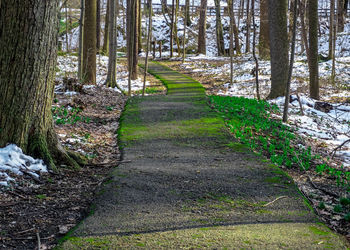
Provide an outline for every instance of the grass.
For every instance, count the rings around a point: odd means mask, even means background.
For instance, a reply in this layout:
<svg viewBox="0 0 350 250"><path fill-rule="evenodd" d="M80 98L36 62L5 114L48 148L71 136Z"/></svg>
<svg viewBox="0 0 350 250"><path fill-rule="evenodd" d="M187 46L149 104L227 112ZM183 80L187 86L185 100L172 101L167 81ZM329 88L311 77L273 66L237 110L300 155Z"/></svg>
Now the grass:
<svg viewBox="0 0 350 250"><path fill-rule="evenodd" d="M304 171L311 169L315 170L319 174L325 174L336 178L338 185L345 187L350 191L350 172L344 170L331 167L325 162L318 164L315 162L320 162L320 156L312 152L310 148L301 148L294 146L298 144L299 139L291 128L285 125L281 121L272 118L272 113L279 113L279 108L275 105L271 105L265 101L258 101L254 99L249 99L241 97L232 97L210 96L210 104L218 111L220 116L225 119L227 125L235 136L240 142L262 155L265 155L270 158L272 162L280 166L283 165L290 168L296 167Z"/></svg>

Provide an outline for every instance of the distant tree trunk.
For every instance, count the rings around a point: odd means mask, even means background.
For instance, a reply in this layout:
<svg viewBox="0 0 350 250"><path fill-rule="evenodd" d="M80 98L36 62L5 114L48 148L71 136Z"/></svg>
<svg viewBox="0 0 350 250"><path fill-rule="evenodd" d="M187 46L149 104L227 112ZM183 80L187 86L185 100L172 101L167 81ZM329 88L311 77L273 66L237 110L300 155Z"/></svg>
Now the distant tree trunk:
<svg viewBox="0 0 350 250"><path fill-rule="evenodd" d="M288 75L288 43L287 20L287 0L269 0L269 16L270 38L270 47L271 69L271 90L269 94L268 99L273 99L280 96L284 96L286 87L285 89Z"/></svg>
<svg viewBox="0 0 350 250"><path fill-rule="evenodd" d="M131 80L136 80L137 78L138 51L138 16L138 10L139 10L138 6L139 0L128 0L127 3L127 38L127 51L129 75L129 90L128 94L131 95Z"/></svg>
<svg viewBox="0 0 350 250"><path fill-rule="evenodd" d="M85 16L83 35L83 62L82 75L84 83L95 84L96 82L96 0L85 0Z"/></svg>
<svg viewBox="0 0 350 250"><path fill-rule="evenodd" d="M172 8L171 19L170 36L170 58L173 57L173 42L174 26L175 10L175 0L172 0Z"/></svg>
<svg viewBox="0 0 350 250"><path fill-rule="evenodd" d="M266 60L270 58L270 43L269 32L268 11L268 0L260 0L260 28L259 43L258 47L259 51L259 57Z"/></svg>
<svg viewBox="0 0 350 250"><path fill-rule="evenodd" d="M218 56L222 56L225 55L224 39L223 34L223 29L221 21L221 12L220 14L221 9L220 4L220 0L214 0L216 9L216 38L217 42Z"/></svg>
<svg viewBox="0 0 350 250"><path fill-rule="evenodd" d="M337 24L338 22L338 29L337 27L338 32L342 32L344 31L345 19L345 14L346 14L344 6L344 0L336 0L338 1L337 6L337 15L338 19Z"/></svg>
<svg viewBox="0 0 350 250"><path fill-rule="evenodd" d="M206 20L207 4L207 0L201 0L200 9L199 25L198 40L198 53L201 54L206 54Z"/></svg>
<svg viewBox="0 0 350 250"><path fill-rule="evenodd" d="M137 23L138 37L138 53L141 53L142 47L142 35L141 22L142 18L141 5L141 0L139 0L138 5L137 19L138 19Z"/></svg>
<svg viewBox="0 0 350 250"><path fill-rule="evenodd" d="M329 46L328 55L328 59L332 59L333 57L333 38L334 22L334 18L335 4L334 0L330 0L330 13L329 30Z"/></svg>
<svg viewBox="0 0 350 250"><path fill-rule="evenodd" d="M299 0L299 9L301 24L301 31L303 43L305 47L307 57L309 63L309 48L306 28L305 21L305 9L306 9L304 0Z"/></svg>
<svg viewBox="0 0 350 250"><path fill-rule="evenodd" d="M183 38L183 47L182 62L183 64L185 60L186 50L185 46L186 42L186 26L188 25L184 25ZM189 23L187 21L189 17L189 0L186 0L185 3L185 16L184 14L185 18L184 22L185 24Z"/></svg>
<svg viewBox="0 0 350 250"><path fill-rule="evenodd" d="M230 14L231 12L232 17L230 17L232 27L234 36L234 42L235 44L234 49L236 50L236 54L238 55L241 54L241 50L239 40L238 28L237 27L235 18L234 13L233 6L233 2L232 0L228 0L228 9Z"/></svg>
<svg viewBox="0 0 350 250"><path fill-rule="evenodd" d="M96 48L98 53L100 49L100 40L101 27L100 22L101 24L101 10L100 6L101 6L100 0L96 0L96 31Z"/></svg>
<svg viewBox="0 0 350 250"><path fill-rule="evenodd" d="M290 65L289 63L288 77L286 87L285 99L283 115L283 122L287 122L288 118L288 112L290 100L290 88L292 75L293 69L294 58L295 50L296 32L297 16L297 12L298 0L295 0L293 7L293 20L292 35L292 39L291 44L292 42L291 48Z"/></svg>
<svg viewBox="0 0 350 250"><path fill-rule="evenodd" d="M102 51L104 55L108 54L109 44L109 14L110 2L111 1L107 0L106 14L105 18L105 22L104 35Z"/></svg>
<svg viewBox="0 0 350 250"><path fill-rule="evenodd" d="M234 20L234 14L233 9L232 0L228 0L228 8L230 20L229 31L229 47L230 65L230 83L232 86L233 80L233 38Z"/></svg>
<svg viewBox="0 0 350 250"><path fill-rule="evenodd" d="M256 32L255 21L255 17L253 13L252 17L253 23L253 46L252 51L253 49L253 55L255 62L255 75L256 89L257 99L260 100L259 82L259 64L258 59L256 55L255 49L256 45ZM256 12L255 11L255 0L252 0L251 9L252 7L252 13Z"/></svg>
<svg viewBox="0 0 350 250"><path fill-rule="evenodd" d="M185 9L186 13L186 18L187 22L186 20L186 25L189 26L192 24L190 14L190 5L189 0L188 0L188 4L187 1L187 0L186 1L186 8L185 6L186 10Z"/></svg>
<svg viewBox="0 0 350 250"><path fill-rule="evenodd" d="M76 167L78 166L67 154L60 144L54 130L51 111L54 92L54 84L57 46L59 1L24 0L20 1L2 1L0 9L0 77L1 81L0 88L0 147L4 147L9 143L13 143L20 147L25 153L37 158L42 158L50 168L55 170L57 163L70 165Z"/></svg>
<svg viewBox="0 0 350 250"><path fill-rule="evenodd" d="M179 2L179 0L176 0L175 16L174 29L173 27L174 37L176 42L177 48L177 52L179 55L180 51L180 42L178 36L178 27L177 29L178 18Z"/></svg>
<svg viewBox="0 0 350 250"><path fill-rule="evenodd" d="M66 26L66 30L65 34L66 40L66 52L69 52L69 40L68 36L69 30L68 13L68 6L66 1L65 6L65 15L66 23L65 21Z"/></svg>
<svg viewBox="0 0 350 250"><path fill-rule="evenodd" d="M82 61L83 39L83 35L84 17L85 9L84 0L81 0L81 7L79 23L79 40L78 57L78 71L77 76L80 82L81 80L82 82Z"/></svg>
<svg viewBox="0 0 350 250"><path fill-rule="evenodd" d="M246 11L247 20L247 24L246 41L246 51L244 52L248 53L250 50L250 29L251 23L250 6L250 0L247 0Z"/></svg>
<svg viewBox="0 0 350 250"><path fill-rule="evenodd" d="M108 0L109 2L109 31L109 42L110 40L109 47L109 54L108 69L106 82L106 86L111 87L115 87L116 85L116 42L115 15L115 6L116 8L115 0Z"/></svg>
<svg viewBox="0 0 350 250"><path fill-rule="evenodd" d="M147 77L148 65L148 58L150 46L151 37L152 29L152 0L148 0L149 9L148 28L147 40L146 49L145 67L144 74L143 88L142 92L142 96L144 96L145 92L146 81Z"/></svg>
<svg viewBox="0 0 350 250"><path fill-rule="evenodd" d="M316 0L309 0L308 12L309 14L309 42L310 58L309 62L310 84L310 97L314 99L319 99L319 85L318 58L318 1Z"/></svg>

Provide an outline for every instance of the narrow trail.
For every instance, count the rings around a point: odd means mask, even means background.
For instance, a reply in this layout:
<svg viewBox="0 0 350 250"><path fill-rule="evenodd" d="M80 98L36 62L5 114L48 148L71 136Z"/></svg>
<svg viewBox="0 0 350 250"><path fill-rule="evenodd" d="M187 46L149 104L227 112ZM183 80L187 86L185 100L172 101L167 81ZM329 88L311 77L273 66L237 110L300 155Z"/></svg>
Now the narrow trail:
<svg viewBox="0 0 350 250"><path fill-rule="evenodd" d="M231 248L289 248L298 249L329 248L346 249L345 241L320 223L290 178L282 171L269 162L257 156L236 141L229 133L223 121L208 105L203 87L199 83L157 63L151 63L149 67L150 72L162 80L168 89L168 95L162 96L135 97L130 99L122 118L121 127L119 131L124 163L120 164L111 175L111 180L105 184L103 190L96 200L93 213L82 222L63 245L61 249L138 248Z"/></svg>

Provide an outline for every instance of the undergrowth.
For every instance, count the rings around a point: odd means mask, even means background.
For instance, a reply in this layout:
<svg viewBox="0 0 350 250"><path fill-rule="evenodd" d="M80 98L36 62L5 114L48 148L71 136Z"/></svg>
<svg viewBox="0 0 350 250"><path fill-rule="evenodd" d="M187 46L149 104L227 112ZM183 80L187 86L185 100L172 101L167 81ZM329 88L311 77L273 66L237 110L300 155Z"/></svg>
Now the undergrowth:
<svg viewBox="0 0 350 250"><path fill-rule="evenodd" d="M89 123L91 120L91 118L79 115L82 110L79 108L71 108L69 109L65 107L52 107L52 112L53 118L55 122L58 125L63 124L71 124L73 125L78 122L82 122Z"/></svg>
<svg viewBox="0 0 350 250"><path fill-rule="evenodd" d="M210 103L220 114L225 119L228 126L238 140L260 154L265 155L274 163L285 166L289 168L293 167L297 167L304 171L313 169L319 174L325 174L336 178L338 185L346 188L349 193L350 189L350 172L345 171L343 167L339 169L333 168L323 161L319 155L312 152L310 147L306 148L298 147L300 139L289 126L284 125L280 120L274 119L270 116L274 113L279 113L279 109L276 105L272 105L265 101L258 101L254 99L249 99L241 97L232 97L210 96Z"/></svg>

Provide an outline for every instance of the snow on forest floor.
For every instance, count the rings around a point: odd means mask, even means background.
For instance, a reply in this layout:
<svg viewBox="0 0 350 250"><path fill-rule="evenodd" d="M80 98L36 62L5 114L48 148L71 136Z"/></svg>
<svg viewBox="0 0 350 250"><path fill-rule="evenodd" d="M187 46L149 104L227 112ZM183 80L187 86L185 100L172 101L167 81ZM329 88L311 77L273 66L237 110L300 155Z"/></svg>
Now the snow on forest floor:
<svg viewBox="0 0 350 250"><path fill-rule="evenodd" d="M331 61L321 62L319 67L320 71L320 100L329 104L326 109L315 109L315 105L318 101L307 97L308 93L308 70L305 57L298 56L294 65L293 78L291 86L291 103L289 111L289 125L296 129L301 136L316 139L319 146L328 147L330 153L337 147L350 139L350 57L343 57L337 58L336 71L336 85L330 84L331 65ZM203 56L187 57L185 64L176 63L176 67L183 72L190 73L195 77L200 76L199 80L205 79L204 82L211 83L207 86L208 94L213 94L231 96L242 96L248 98L256 98L256 86L254 73L255 63L251 55L243 55L234 58L234 65L233 84L229 84L230 65L227 58L219 57L207 57ZM271 70L269 61L259 61L259 76L260 94L262 98L266 98L270 90L270 84ZM350 142L336 152L336 155L341 161L344 166L350 167ZM283 112L284 98L279 98L268 101L278 105ZM304 111L301 115L297 93Z"/></svg>

